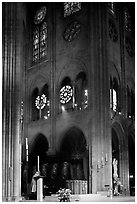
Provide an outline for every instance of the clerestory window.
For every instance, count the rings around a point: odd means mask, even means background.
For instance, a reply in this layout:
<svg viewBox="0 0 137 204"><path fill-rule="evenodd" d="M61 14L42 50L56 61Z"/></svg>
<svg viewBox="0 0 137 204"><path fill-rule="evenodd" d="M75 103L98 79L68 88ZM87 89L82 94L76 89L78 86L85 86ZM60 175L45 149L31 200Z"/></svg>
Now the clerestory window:
<svg viewBox="0 0 137 204"><path fill-rule="evenodd" d="M33 36L33 62L36 62L41 59L47 56L47 31L48 33L46 18L46 7L41 7L35 14L34 19Z"/></svg>
<svg viewBox="0 0 137 204"><path fill-rule="evenodd" d="M64 17L70 16L72 14L77 12L81 10L81 3L79 2L65 2L64 5Z"/></svg>
<svg viewBox="0 0 137 204"><path fill-rule="evenodd" d="M116 78L113 79L113 81L111 77L110 82L110 107L113 111L117 111L118 107L118 84Z"/></svg>
<svg viewBox="0 0 137 204"><path fill-rule="evenodd" d="M132 30L131 26L132 28L131 23L131 16L129 11L126 7L124 10L124 18L125 28L127 31L131 31Z"/></svg>
<svg viewBox="0 0 137 204"><path fill-rule="evenodd" d="M106 5L108 5L109 12L115 17L116 17L116 12L115 3L114 2L110 2Z"/></svg>

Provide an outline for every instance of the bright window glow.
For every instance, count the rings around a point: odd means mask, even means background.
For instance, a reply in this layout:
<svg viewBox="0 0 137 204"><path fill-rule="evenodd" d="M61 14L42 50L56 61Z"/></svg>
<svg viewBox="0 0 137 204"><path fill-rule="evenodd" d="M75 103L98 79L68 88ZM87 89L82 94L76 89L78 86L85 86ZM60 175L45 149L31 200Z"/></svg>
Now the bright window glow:
<svg viewBox="0 0 137 204"><path fill-rule="evenodd" d="M40 96L42 97L38 96L35 101L35 105L37 109L43 109L45 106L47 101L47 97L43 94Z"/></svg>
<svg viewBox="0 0 137 204"><path fill-rule="evenodd" d="M113 110L116 111L117 103L117 95L115 90L113 88Z"/></svg>
<svg viewBox="0 0 137 204"><path fill-rule="evenodd" d="M85 96L88 96L88 90L85 90Z"/></svg>
<svg viewBox="0 0 137 204"><path fill-rule="evenodd" d="M84 108L87 108L88 102L88 90L84 90Z"/></svg>
<svg viewBox="0 0 137 204"><path fill-rule="evenodd" d="M63 104L65 104L69 102L72 98L72 87L68 85L64 86L63 86L60 91L60 102Z"/></svg>
<svg viewBox="0 0 137 204"><path fill-rule="evenodd" d="M65 111L65 107L63 106L61 106L62 111Z"/></svg>

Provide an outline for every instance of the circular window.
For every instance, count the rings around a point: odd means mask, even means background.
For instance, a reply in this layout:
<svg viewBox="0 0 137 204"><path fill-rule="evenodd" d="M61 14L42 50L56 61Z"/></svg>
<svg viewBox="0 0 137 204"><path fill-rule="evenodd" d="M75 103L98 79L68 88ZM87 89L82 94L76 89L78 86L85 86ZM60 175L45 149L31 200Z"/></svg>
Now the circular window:
<svg viewBox="0 0 137 204"><path fill-rule="evenodd" d="M44 19L46 14L46 7L41 7L36 13L34 17L34 23L37 24L41 23Z"/></svg>
<svg viewBox="0 0 137 204"><path fill-rule="evenodd" d="M67 103L71 100L72 96L72 87L68 85L64 86L63 86L60 91L60 101L62 104L66 104Z"/></svg>
<svg viewBox="0 0 137 204"><path fill-rule="evenodd" d="M77 21L73 21L75 22L70 23L65 30L63 35L65 40L70 42L75 39L75 38L78 34L80 31L81 26L80 23L77 22Z"/></svg>
<svg viewBox="0 0 137 204"><path fill-rule="evenodd" d="M109 37L113 40L111 41L116 42L118 39L118 34L117 29L113 21L111 20L109 20Z"/></svg>
<svg viewBox="0 0 137 204"><path fill-rule="evenodd" d="M47 101L47 97L43 94L40 96L42 97L38 96L35 101L35 105L37 109L43 109L45 106Z"/></svg>

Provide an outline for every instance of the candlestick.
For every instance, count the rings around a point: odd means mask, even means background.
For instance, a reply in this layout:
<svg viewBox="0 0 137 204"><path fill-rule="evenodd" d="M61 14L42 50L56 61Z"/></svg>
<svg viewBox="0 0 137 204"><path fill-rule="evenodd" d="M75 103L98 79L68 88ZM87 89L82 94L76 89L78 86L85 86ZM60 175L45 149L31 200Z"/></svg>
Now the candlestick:
<svg viewBox="0 0 137 204"><path fill-rule="evenodd" d="M39 156L37 156L37 168L39 172Z"/></svg>
<svg viewBox="0 0 137 204"><path fill-rule="evenodd" d="M26 160L28 163L28 138L26 138Z"/></svg>

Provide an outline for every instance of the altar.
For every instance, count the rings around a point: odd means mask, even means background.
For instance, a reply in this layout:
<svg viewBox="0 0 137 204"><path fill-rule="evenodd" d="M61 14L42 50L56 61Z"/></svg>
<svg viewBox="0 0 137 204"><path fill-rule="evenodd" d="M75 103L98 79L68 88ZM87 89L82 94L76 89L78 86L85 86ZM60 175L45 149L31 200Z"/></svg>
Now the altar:
<svg viewBox="0 0 137 204"><path fill-rule="evenodd" d="M70 189L73 195L74 194L87 194L87 180L66 180L66 188Z"/></svg>

